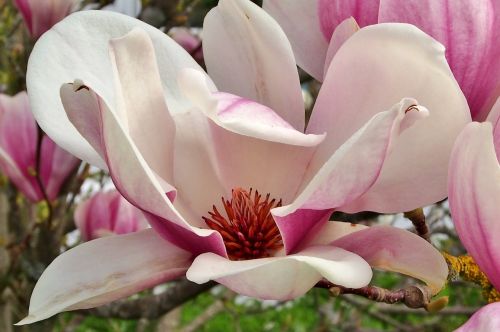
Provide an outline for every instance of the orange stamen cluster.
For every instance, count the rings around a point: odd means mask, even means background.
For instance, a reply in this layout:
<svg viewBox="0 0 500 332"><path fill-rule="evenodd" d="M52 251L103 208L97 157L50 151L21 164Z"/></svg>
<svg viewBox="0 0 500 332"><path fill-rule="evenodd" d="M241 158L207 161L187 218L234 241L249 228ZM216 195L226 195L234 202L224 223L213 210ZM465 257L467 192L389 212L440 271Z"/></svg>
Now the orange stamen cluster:
<svg viewBox="0 0 500 332"><path fill-rule="evenodd" d="M261 258L270 256L277 250L282 248L283 244L280 232L270 212L272 208L281 206L282 202L275 199L270 199L270 194L265 195L265 199L256 191L252 193L252 188L249 192L240 188L232 189L232 198L226 201L222 196L222 201L227 217L222 216L214 204L212 212L209 212L210 218L204 217L203 218L209 228L217 231L221 234L225 244L228 255L231 260L243 260Z"/></svg>

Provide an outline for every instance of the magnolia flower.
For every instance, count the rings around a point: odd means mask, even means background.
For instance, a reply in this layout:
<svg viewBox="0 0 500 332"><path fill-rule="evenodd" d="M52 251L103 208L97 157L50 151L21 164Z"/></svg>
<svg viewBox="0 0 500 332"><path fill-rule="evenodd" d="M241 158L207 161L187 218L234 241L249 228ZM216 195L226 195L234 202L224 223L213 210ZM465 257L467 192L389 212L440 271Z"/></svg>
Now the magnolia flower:
<svg viewBox="0 0 500 332"><path fill-rule="evenodd" d="M365 227L327 220L334 210L356 212L381 203L384 210L412 209L446 195L445 176L452 140L470 119L467 103L446 62L442 45L414 27L406 24L386 24L364 28L346 41L333 60L306 130L301 89L291 46L277 23L260 8L248 0L223 0L205 17L203 50L210 78L180 46L158 30L130 17L104 12L81 12L68 17L40 39L30 58L27 80L36 118L53 139L89 163L108 169L117 189L128 201L142 210L153 229L89 241L60 255L44 272L33 291L28 317L21 324L37 321L66 310L94 307L183 275L199 284L213 279L239 293L264 299L288 300L304 294L321 279L350 288L368 285L372 275L371 267L401 272L423 280L436 293L445 283L448 269L441 255L429 243L409 232L391 227ZM361 199L368 190L373 192L372 200Z"/></svg>
<svg viewBox="0 0 500 332"><path fill-rule="evenodd" d="M497 238L500 233L500 225L498 218L500 211L498 204L500 197L500 98L492 109L485 123L472 123L466 126L462 133L458 137L453 150L450 163L449 180L449 195L450 209L457 232L464 246L495 287L500 291L500 244Z"/></svg>
<svg viewBox="0 0 500 332"><path fill-rule="evenodd" d="M120 193L115 190L104 192L99 192L95 194L90 198L79 204L75 211L74 217L75 223L81 234L82 239L86 241L113 234L125 234L135 232L139 230L147 228L147 222L143 216L142 212L126 201Z"/></svg>
<svg viewBox="0 0 500 332"><path fill-rule="evenodd" d="M500 330L500 303L498 302L487 305L478 311L463 325L454 332L491 332Z"/></svg>
<svg viewBox="0 0 500 332"><path fill-rule="evenodd" d="M443 43L446 48L446 57L456 78L468 100L473 118L477 120L484 120L496 99L500 94L500 60L500 1L494 0L460 1L448 0L437 1L433 0L375 0L371 1L359 0L346 1L342 0L264 0L264 8L279 22L291 41L298 64L315 78L322 81L331 60L331 54L336 48L337 40L355 32L358 28L356 22L362 27L372 24L387 22L401 22L413 24ZM334 32L338 26L340 31Z"/></svg>
<svg viewBox="0 0 500 332"><path fill-rule="evenodd" d="M21 14L32 37L36 39L58 22L68 15L79 0L15 0L15 3Z"/></svg>
<svg viewBox="0 0 500 332"><path fill-rule="evenodd" d="M0 169L16 186L27 198L34 202L43 200L44 196L37 179L38 128L30 109L27 92L21 92L13 97L0 94ZM52 200L57 197L61 186L65 180L78 164L79 160L60 148L48 137L44 135L41 144L40 178L48 199Z"/></svg>

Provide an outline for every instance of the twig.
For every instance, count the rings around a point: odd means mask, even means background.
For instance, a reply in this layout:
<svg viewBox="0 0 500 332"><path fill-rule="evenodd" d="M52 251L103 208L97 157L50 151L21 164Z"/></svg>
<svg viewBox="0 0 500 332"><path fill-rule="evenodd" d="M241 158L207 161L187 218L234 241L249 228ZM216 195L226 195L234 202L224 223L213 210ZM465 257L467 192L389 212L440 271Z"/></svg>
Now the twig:
<svg viewBox="0 0 500 332"><path fill-rule="evenodd" d="M427 225L425 216L422 208L419 208L414 210L410 211L404 213L404 216L410 220L414 226L418 235L423 238L427 241L430 242L430 234L429 229Z"/></svg>
<svg viewBox="0 0 500 332"><path fill-rule="evenodd" d="M429 315L429 313L422 309L411 309L403 306L395 305L379 304L377 307L379 311L384 313L391 314L402 314ZM456 307L451 307L445 308L435 314L442 315L465 315L469 316L481 308L477 307L472 307L454 306Z"/></svg>
<svg viewBox="0 0 500 332"><path fill-rule="evenodd" d="M370 303L366 303L365 301L361 301L350 296L342 297L342 300L360 309L370 316L378 320L395 327L399 331L407 331L409 332L413 330L412 328L408 326L403 324L387 315L372 309Z"/></svg>
<svg viewBox="0 0 500 332"><path fill-rule="evenodd" d="M373 301L391 304L398 303L402 303L411 308L423 308L429 312L434 313L443 309L448 303L448 296L443 296L431 302L432 292L427 286L417 285L419 286L412 285L405 288L393 291L375 286L367 286L359 288L348 288L330 283L330 282L323 280L316 284L316 287L328 289L331 295L335 297L346 294L352 294L364 297Z"/></svg>
<svg viewBox="0 0 500 332"><path fill-rule="evenodd" d="M205 323L222 311L223 311L225 307L223 300L217 300L211 305L202 313L195 318L192 322L181 330L183 332L194 332Z"/></svg>
<svg viewBox="0 0 500 332"><path fill-rule="evenodd" d="M80 313L93 315L101 317L111 318L134 319L142 318L155 319L163 315L178 306L213 287L216 284L211 282L200 285L193 283L183 279L175 284L164 292L158 295L150 295L131 300L129 299L119 300L107 305L87 310L80 311Z"/></svg>

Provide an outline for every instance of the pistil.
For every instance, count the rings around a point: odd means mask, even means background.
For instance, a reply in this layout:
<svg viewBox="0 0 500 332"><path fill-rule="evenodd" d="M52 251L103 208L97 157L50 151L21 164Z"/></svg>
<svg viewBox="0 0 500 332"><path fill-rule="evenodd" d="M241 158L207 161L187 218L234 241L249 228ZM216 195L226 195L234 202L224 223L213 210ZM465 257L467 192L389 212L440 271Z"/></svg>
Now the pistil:
<svg viewBox="0 0 500 332"><path fill-rule="evenodd" d="M229 201L222 197L222 202L226 215L225 217L219 212L214 204L213 211L209 212L210 218L203 217L208 227L219 232L223 238L229 258L232 260L243 260L261 258L270 256L283 247L283 244L280 232L270 212L272 208L278 207L282 204L281 200L271 199L269 193L264 197L256 191L237 188L232 190L232 197Z"/></svg>

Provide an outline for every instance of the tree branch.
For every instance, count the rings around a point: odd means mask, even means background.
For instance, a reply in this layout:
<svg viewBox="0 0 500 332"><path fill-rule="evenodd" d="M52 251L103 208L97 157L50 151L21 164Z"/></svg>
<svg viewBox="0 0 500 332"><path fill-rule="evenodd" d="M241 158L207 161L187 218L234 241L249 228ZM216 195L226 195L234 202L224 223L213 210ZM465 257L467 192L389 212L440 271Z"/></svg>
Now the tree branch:
<svg viewBox="0 0 500 332"><path fill-rule="evenodd" d="M129 299L119 300L104 306L80 311L80 313L109 318L135 319L142 318L155 319L161 316L180 305L213 287L215 283L211 282L200 285L191 282L183 278L170 287L164 292L158 295L150 295L134 299Z"/></svg>
<svg viewBox="0 0 500 332"><path fill-rule="evenodd" d="M448 302L448 297L442 297L434 301L431 301L432 293L428 287L424 286L409 286L405 288L394 291L375 286L367 286L359 288L348 288L330 283L330 282L324 280L317 283L315 287L328 289L331 295L335 297L346 294L352 294L364 297L373 301L391 304L398 303L402 303L411 308L423 308L427 311L434 312L441 310Z"/></svg>

